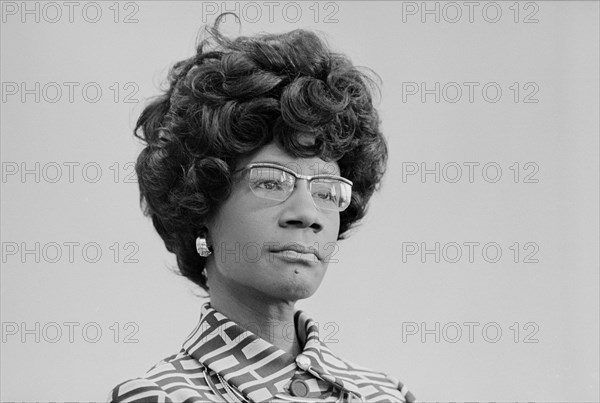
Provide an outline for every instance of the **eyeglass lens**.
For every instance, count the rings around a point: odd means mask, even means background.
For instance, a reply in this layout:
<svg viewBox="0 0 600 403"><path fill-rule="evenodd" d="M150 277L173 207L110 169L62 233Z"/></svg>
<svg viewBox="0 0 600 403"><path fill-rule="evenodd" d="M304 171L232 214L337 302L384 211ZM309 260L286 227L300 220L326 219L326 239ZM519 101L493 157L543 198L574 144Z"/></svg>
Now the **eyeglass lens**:
<svg viewBox="0 0 600 403"><path fill-rule="evenodd" d="M290 173L274 167L251 167L249 174L249 184L252 191L255 195L261 198L280 201L284 201L293 193L296 178ZM351 185L334 178L315 178L310 181L310 191L316 206L324 209L342 211L350 204L351 192Z"/></svg>

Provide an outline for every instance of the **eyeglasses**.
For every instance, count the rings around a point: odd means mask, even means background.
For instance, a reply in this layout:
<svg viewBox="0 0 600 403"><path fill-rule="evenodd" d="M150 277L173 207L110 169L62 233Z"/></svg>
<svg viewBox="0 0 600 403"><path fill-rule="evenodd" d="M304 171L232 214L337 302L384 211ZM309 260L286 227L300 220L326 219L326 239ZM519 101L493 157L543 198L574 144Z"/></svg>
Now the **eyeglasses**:
<svg viewBox="0 0 600 403"><path fill-rule="evenodd" d="M291 196L297 179L304 179L308 181L310 191L315 206L325 210L331 210L340 212L346 209L350 204L353 183L348 179L338 176L325 174L310 176L299 174L288 168L272 163L252 163L232 173L234 174L243 171L249 171L248 180L249 186L254 195L260 198L283 202Z"/></svg>

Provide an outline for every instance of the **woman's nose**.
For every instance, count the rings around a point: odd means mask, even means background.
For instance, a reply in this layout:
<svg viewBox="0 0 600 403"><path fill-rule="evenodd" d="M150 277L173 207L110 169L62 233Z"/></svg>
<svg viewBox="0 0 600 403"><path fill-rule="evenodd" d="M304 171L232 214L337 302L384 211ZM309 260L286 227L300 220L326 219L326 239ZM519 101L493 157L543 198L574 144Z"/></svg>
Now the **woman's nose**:
<svg viewBox="0 0 600 403"><path fill-rule="evenodd" d="M289 197L283 204L284 209L280 217L280 225L284 227L289 227L293 226L301 228L311 227L316 232L322 230L322 224L319 218L320 212L315 204L310 190L310 186L307 180L303 179L297 179L292 193Z"/></svg>

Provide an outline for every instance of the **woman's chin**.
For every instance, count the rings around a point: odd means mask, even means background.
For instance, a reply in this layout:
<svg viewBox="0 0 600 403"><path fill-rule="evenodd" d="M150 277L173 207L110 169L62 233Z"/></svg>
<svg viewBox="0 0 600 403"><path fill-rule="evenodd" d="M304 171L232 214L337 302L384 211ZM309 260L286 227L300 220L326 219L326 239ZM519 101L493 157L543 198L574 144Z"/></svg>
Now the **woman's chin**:
<svg viewBox="0 0 600 403"><path fill-rule="evenodd" d="M260 291L264 294L279 300L290 301L295 301L308 298L315 294L321 282L320 279L310 278L304 278L301 276L296 276L295 278L291 278L278 282L266 285L262 285Z"/></svg>

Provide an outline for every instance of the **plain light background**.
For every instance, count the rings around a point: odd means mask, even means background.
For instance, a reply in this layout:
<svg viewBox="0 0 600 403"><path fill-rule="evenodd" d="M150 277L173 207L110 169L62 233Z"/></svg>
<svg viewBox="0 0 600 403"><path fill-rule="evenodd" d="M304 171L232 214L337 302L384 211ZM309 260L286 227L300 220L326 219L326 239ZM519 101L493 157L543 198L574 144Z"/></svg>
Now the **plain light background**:
<svg viewBox="0 0 600 403"><path fill-rule="evenodd" d="M201 302L193 285L167 269L175 262L139 208L137 184L127 180L140 147L130 132L147 98L155 95L171 64L192 55L196 34L203 23L214 21L214 10L241 12L243 34L306 28L320 30L332 47L377 72L382 80L382 96L378 104L390 153L389 168L381 191L373 198L367 218L341 246L317 295L297 305L318 321L333 351L343 358L397 377L422 401L599 401L598 120L599 3L595 2L476 2L472 17L463 2L342 2L254 3L252 10L242 3L137 1L128 3L98 2L102 14L97 23L85 21L95 19L96 6L78 2L70 23L67 6L57 3L63 14L57 21L56 7L36 2L26 3L34 12L21 21L21 2L3 2L1 37L2 77L1 156L2 160L1 401L100 401L119 382L141 375L159 360L177 352L197 321ZM434 95L407 95L412 83L445 89L436 104ZM441 177L409 175L407 169L423 164L430 170L439 162ZM80 90L88 83L96 83L103 91L96 103L85 100ZM439 263L433 254L402 255L411 244L433 249L440 244ZM484 98L481 90L486 83L497 83L503 93L496 103L492 87ZM493 264L494 248L482 255L483 244L499 246L503 255ZM34 90L23 102L12 83ZM471 103L464 82L478 82ZM471 263L465 242L479 242ZM487 182L498 165L503 171L497 182ZM477 163L471 184L465 162ZM454 82L464 90L461 99L453 103L455 87ZM464 169L462 178L453 184L456 164ZM65 82L76 83L71 103ZM465 322L476 322L471 341ZM536 246L535 263L523 262ZM40 103L35 102L35 82L40 83ZM524 183L536 166L535 183ZM59 97L50 83L58 83L64 93ZM522 102L536 88L535 102ZM453 264L457 243L463 255ZM68 242L78 242L70 259ZM94 98L94 84L90 84L86 96ZM520 87L517 103L514 98L514 82ZM96 243L102 253L94 264L95 250ZM439 15L423 13L423 8L439 11ZM519 165L518 184L514 179L516 161ZM39 7L40 22L35 22L35 7ZM22 167L33 171L21 178ZM138 22L122 22L129 15Z"/></svg>

